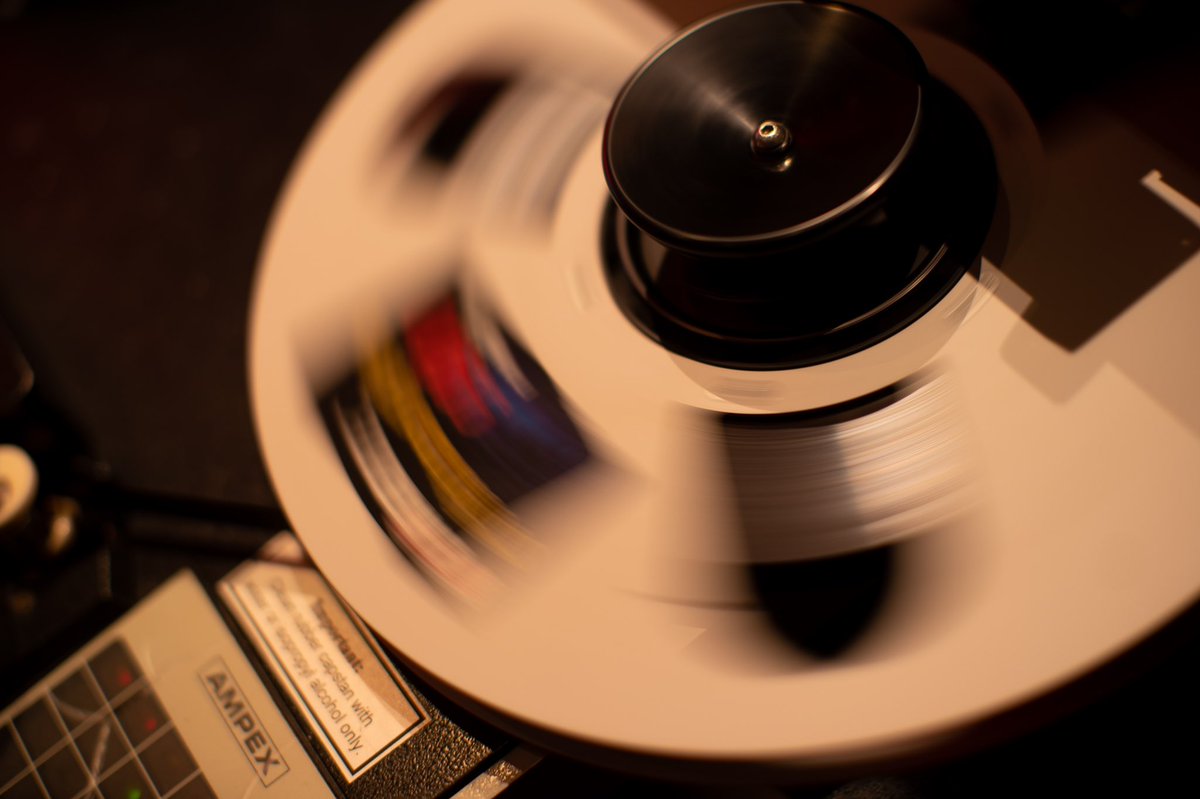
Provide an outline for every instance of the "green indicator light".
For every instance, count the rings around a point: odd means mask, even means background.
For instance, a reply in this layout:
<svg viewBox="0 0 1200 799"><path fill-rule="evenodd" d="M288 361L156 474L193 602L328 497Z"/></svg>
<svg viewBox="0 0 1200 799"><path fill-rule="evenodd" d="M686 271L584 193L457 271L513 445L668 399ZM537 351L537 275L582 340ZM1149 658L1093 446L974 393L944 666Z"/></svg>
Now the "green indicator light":
<svg viewBox="0 0 1200 799"><path fill-rule="evenodd" d="M140 788L130 788L126 793L126 799L142 799L142 792Z"/></svg>

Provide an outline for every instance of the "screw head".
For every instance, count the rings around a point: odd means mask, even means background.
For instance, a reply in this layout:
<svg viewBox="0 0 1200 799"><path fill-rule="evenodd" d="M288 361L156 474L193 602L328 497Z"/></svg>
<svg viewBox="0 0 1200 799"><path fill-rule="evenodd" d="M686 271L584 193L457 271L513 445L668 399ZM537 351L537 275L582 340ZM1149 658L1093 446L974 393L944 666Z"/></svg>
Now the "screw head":
<svg viewBox="0 0 1200 799"><path fill-rule="evenodd" d="M751 144L755 153L761 156L772 156L781 154L787 149L791 142L790 130L780 122L773 120L764 120L757 126Z"/></svg>

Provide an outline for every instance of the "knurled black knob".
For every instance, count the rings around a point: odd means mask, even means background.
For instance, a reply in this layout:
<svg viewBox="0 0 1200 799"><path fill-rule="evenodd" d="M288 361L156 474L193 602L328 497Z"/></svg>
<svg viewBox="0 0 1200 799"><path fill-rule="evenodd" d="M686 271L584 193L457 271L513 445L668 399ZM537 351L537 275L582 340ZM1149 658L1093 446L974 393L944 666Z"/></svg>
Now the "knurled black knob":
<svg viewBox="0 0 1200 799"><path fill-rule="evenodd" d="M876 198L911 151L921 122L927 72L919 52L897 28L871 13L836 4L795 2L749 8L725 14L684 32L649 59L618 94L609 117L602 151L607 182L620 209L635 225L670 247L706 255L778 247L799 236L837 224Z"/></svg>
<svg viewBox="0 0 1200 799"><path fill-rule="evenodd" d="M677 353L718 365L757 369L791 368L840 358L891 336L927 311L977 263L998 202L995 165L987 135L966 104L930 75L918 50L898 28L873 13L834 2L783 2L734 10L687 29L649 58L618 93L608 117L602 147L603 169L617 210L607 217L603 237L606 272L617 305L642 331Z"/></svg>

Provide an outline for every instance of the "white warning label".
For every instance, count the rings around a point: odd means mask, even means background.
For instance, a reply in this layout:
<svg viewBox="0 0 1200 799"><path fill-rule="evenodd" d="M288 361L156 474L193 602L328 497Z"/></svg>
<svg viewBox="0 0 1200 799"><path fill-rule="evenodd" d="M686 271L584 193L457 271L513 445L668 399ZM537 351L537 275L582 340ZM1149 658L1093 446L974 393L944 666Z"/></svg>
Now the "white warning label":
<svg viewBox="0 0 1200 799"><path fill-rule="evenodd" d="M220 583L219 592L281 684L289 693L348 781L352 781L418 730L427 720L401 678L373 647L319 574L311 569L251 561L241 567Z"/></svg>

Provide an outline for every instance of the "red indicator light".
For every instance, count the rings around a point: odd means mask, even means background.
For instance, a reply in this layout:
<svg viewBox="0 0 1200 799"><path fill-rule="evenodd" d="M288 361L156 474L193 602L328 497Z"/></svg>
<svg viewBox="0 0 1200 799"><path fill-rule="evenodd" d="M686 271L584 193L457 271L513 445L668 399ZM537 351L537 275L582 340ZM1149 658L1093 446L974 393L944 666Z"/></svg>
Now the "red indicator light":
<svg viewBox="0 0 1200 799"><path fill-rule="evenodd" d="M119 683L122 687L126 687L131 684L133 679L132 674L129 670L123 669L118 672L117 678Z"/></svg>
<svg viewBox="0 0 1200 799"><path fill-rule="evenodd" d="M153 732L157 729L158 723L156 719L152 717L145 720L144 726L147 732Z"/></svg>

